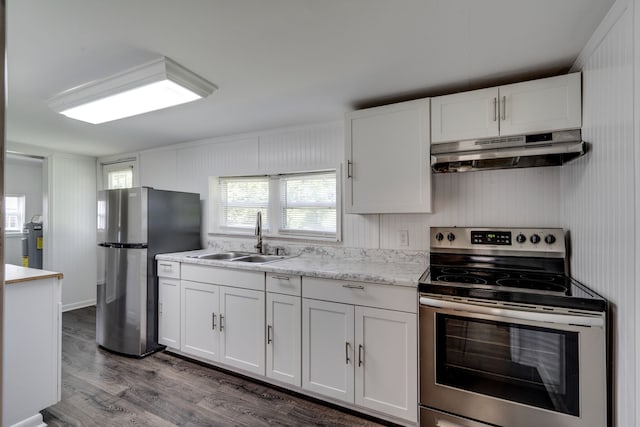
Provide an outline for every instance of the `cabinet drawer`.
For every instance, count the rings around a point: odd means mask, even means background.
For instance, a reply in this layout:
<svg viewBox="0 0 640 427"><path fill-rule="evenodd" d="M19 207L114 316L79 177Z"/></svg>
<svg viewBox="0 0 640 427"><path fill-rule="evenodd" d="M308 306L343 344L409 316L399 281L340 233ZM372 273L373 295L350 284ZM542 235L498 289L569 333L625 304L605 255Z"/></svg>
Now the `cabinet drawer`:
<svg viewBox="0 0 640 427"><path fill-rule="evenodd" d="M388 285L317 278L302 277L302 297L372 307L416 313L417 309L417 290L413 287L409 287Z"/></svg>
<svg viewBox="0 0 640 427"><path fill-rule="evenodd" d="M180 279L180 263L178 262L167 261L161 260L157 260L157 275L161 277L174 278Z"/></svg>
<svg viewBox="0 0 640 427"><path fill-rule="evenodd" d="M232 269L228 268L190 264L182 264L181 279L186 280L219 285L223 285L241 288L265 291L265 287L264 272L249 271Z"/></svg>
<svg viewBox="0 0 640 427"><path fill-rule="evenodd" d="M301 296L301 276L296 275L273 273L266 273L266 288L268 292L273 292L277 293L297 296Z"/></svg>

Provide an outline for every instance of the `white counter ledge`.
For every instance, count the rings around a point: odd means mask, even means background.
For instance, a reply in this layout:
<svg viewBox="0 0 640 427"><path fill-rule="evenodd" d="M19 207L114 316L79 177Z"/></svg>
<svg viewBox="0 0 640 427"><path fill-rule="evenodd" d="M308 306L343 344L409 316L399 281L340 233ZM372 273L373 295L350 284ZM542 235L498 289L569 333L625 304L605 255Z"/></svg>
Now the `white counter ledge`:
<svg viewBox="0 0 640 427"><path fill-rule="evenodd" d="M62 279L63 275L62 273L30 268L20 266L11 264L5 264L5 283L6 285L50 278Z"/></svg>
<svg viewBox="0 0 640 427"><path fill-rule="evenodd" d="M401 286L417 287L419 279L428 266L424 263L374 262L364 260L346 260L335 258L304 255L289 257L281 260L258 264L193 258L188 256L210 252L205 250L156 255L156 259L161 260L204 265L221 266L238 269L300 275L311 277L376 283Z"/></svg>

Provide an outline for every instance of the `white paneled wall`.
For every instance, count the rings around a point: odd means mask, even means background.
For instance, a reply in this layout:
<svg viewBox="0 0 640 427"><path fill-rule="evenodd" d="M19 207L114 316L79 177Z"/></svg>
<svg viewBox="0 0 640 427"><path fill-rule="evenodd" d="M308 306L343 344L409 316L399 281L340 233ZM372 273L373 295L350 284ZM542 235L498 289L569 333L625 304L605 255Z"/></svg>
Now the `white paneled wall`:
<svg viewBox="0 0 640 427"><path fill-rule="evenodd" d="M434 214L343 215L343 245L349 247L427 250L428 246L428 227L445 225L472 226L556 226L560 225L559 206L559 167L437 175L434 179ZM344 159L344 128L341 122L284 129L234 137L217 138L140 153L140 170L141 184L163 189L198 192L206 203L208 195L208 177L218 175L268 174L334 168L339 168ZM408 246L401 245L400 231L408 231ZM206 207L203 214L207 225Z"/></svg>
<svg viewBox="0 0 640 427"><path fill-rule="evenodd" d="M634 30L633 7L629 6L622 14L597 47L585 61L583 71L583 138L592 145L591 154L563 168L561 177L563 226L571 231L572 252L571 265L573 275L579 280L599 292L611 302L614 331L614 378L615 425L620 427L637 426L635 411L638 404L634 380L636 376L635 329L637 322L635 301L637 289L635 272L636 264L635 219L635 176L638 166L633 154L638 148L637 134L634 141L634 111L633 86L640 82L634 69Z"/></svg>
<svg viewBox="0 0 640 427"><path fill-rule="evenodd" d="M44 268L61 272L64 276L62 290L63 311L95 304L96 296L96 264L97 260L96 223L96 158L59 154L54 154L48 158L47 172L48 178L48 192L46 196L48 201L48 219L45 223L45 236L50 236L45 241L45 253Z"/></svg>

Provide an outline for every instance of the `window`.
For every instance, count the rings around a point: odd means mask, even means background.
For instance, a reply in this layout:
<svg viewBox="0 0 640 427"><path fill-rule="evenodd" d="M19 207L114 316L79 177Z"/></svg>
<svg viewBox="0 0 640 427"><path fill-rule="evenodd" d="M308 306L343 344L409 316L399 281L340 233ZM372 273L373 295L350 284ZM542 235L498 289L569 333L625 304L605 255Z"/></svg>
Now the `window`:
<svg viewBox="0 0 640 427"><path fill-rule="evenodd" d="M257 212L261 210L264 229L268 230L269 181L269 177L248 177L244 178L219 178L219 213L218 223L222 229L234 230L253 230L255 226Z"/></svg>
<svg viewBox="0 0 640 427"><path fill-rule="evenodd" d="M211 231L215 233L234 234L253 234L258 210L262 213L264 235L276 237L297 237L316 238L336 240L338 236L338 217L337 212L338 188L335 171L325 171L295 174L243 177L210 177Z"/></svg>
<svg viewBox="0 0 640 427"><path fill-rule="evenodd" d="M126 162L106 163L102 165L103 173L103 180L104 188L107 189L132 188L134 185L134 171L135 161L124 161Z"/></svg>
<svg viewBox="0 0 640 427"><path fill-rule="evenodd" d="M21 233L25 222L25 195L7 195L5 198L5 213L6 217L5 226L5 231L8 233Z"/></svg>
<svg viewBox="0 0 640 427"><path fill-rule="evenodd" d="M280 209L280 225L279 232L287 234L312 234L332 236L336 236L336 172L322 173L287 176L280 177L280 194L281 198Z"/></svg>

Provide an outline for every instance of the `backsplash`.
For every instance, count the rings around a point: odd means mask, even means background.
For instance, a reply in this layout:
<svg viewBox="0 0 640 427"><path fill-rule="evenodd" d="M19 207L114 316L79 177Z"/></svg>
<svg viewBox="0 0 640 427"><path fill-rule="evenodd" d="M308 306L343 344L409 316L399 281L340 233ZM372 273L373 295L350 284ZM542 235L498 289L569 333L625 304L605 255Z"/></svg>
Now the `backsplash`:
<svg viewBox="0 0 640 427"><path fill-rule="evenodd" d="M278 242L273 243L266 240L264 244L268 253L275 253L276 248L284 248L286 256L311 256L329 259L340 259L346 261L366 260L370 262L389 263L418 263L427 266L428 256L428 251L384 249L357 248L337 246L327 246ZM228 250L255 252L255 238L208 238L207 247L213 252L230 251Z"/></svg>

